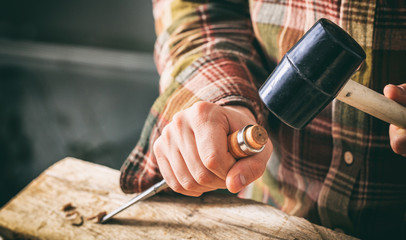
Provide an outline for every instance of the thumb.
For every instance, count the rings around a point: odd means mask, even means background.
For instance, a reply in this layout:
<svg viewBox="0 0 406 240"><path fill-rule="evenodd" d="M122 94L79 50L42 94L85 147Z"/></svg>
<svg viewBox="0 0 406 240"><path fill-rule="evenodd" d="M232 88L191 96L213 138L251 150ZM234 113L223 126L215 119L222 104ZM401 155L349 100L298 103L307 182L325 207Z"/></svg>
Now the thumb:
<svg viewBox="0 0 406 240"><path fill-rule="evenodd" d="M267 162L268 161L272 151L272 144L268 141L264 149L261 153L248 157L238 160L232 167L229 171L226 178L226 185L228 190L233 193L236 193L240 191L246 186L257 179L262 176L265 170Z"/></svg>
<svg viewBox="0 0 406 240"><path fill-rule="evenodd" d="M395 85L390 84L386 85L383 91L385 96L401 104L406 106L406 84L396 85Z"/></svg>

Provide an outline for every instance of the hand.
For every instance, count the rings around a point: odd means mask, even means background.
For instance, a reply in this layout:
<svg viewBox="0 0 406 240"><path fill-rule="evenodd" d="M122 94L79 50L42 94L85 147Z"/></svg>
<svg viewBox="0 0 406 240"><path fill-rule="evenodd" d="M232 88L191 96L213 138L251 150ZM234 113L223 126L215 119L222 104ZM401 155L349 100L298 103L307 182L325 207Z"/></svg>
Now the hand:
<svg viewBox="0 0 406 240"><path fill-rule="evenodd" d="M403 156L406 157L406 129L401 128L391 124L389 129L390 143L392 148L394 152ZM385 86L384 91L384 95L389 98L405 106L406 106L406 84L402 84L397 86L389 84L390 85Z"/></svg>
<svg viewBox="0 0 406 240"><path fill-rule="evenodd" d="M237 162L228 151L227 144L227 136L249 124L256 124L255 119L251 111L244 107L238 106L227 106L223 107L212 103L204 102L198 102L191 107L175 114L171 122L163 130L161 135L154 144L154 151L160 171L170 188L176 192L186 195L195 196L199 196L204 192L210 191L221 188L228 188L231 192L236 193L251 182L260 177L264 171L268 160L272 151L272 144L268 140L263 151L255 155L244 158Z"/></svg>

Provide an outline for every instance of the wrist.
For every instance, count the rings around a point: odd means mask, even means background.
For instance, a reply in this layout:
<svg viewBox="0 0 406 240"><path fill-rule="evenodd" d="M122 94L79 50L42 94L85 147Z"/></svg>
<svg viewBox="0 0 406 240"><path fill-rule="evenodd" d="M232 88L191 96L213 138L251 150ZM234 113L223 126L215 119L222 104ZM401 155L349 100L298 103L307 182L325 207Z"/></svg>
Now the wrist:
<svg viewBox="0 0 406 240"><path fill-rule="evenodd" d="M245 116L252 120L254 122L256 122L256 118L252 111L248 108L240 105L230 105L226 106L222 106L225 108L229 110L231 110L237 113Z"/></svg>

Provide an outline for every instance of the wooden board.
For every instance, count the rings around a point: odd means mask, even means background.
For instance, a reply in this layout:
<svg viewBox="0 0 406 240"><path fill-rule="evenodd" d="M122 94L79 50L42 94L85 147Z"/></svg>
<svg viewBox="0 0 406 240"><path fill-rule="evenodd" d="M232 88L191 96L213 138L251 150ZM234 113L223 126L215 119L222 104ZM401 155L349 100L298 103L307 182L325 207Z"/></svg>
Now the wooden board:
<svg viewBox="0 0 406 240"><path fill-rule="evenodd" d="M82 226L73 226L66 218L66 213L61 210L66 203L72 203L85 218L92 216L103 210L111 211L135 196L122 193L118 185L119 171L95 164L71 158L67 158L56 163L45 171L13 199L0 210L0 235L6 239L20 238L41 239L192 239L351 239L351 237L311 223L302 218L290 216L270 206L248 200L242 200L232 195L216 193L209 193L198 198L188 197L172 194L160 194L137 204L115 216L113 220L106 224L99 224L92 220L85 220Z"/></svg>

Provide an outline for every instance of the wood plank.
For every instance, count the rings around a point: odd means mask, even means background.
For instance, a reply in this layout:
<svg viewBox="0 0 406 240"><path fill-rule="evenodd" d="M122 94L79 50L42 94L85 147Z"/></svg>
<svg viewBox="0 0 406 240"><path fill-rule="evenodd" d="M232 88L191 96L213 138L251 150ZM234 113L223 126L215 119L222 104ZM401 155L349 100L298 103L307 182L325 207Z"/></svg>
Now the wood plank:
<svg viewBox="0 0 406 240"><path fill-rule="evenodd" d="M236 196L218 193L208 193L198 198L188 197L172 194L161 194L139 203L119 214L110 222L106 224L99 224L92 220L85 220L82 226L74 226L69 222L61 208L70 201L85 218L92 216L103 210L110 211L116 208L134 196L122 193L118 185L119 171L103 166L71 158L67 158L56 163L45 171L13 199L0 210L0 236L11 239L20 237L34 239L353 239L351 237L311 223L302 218L290 216L268 205L238 198Z"/></svg>

